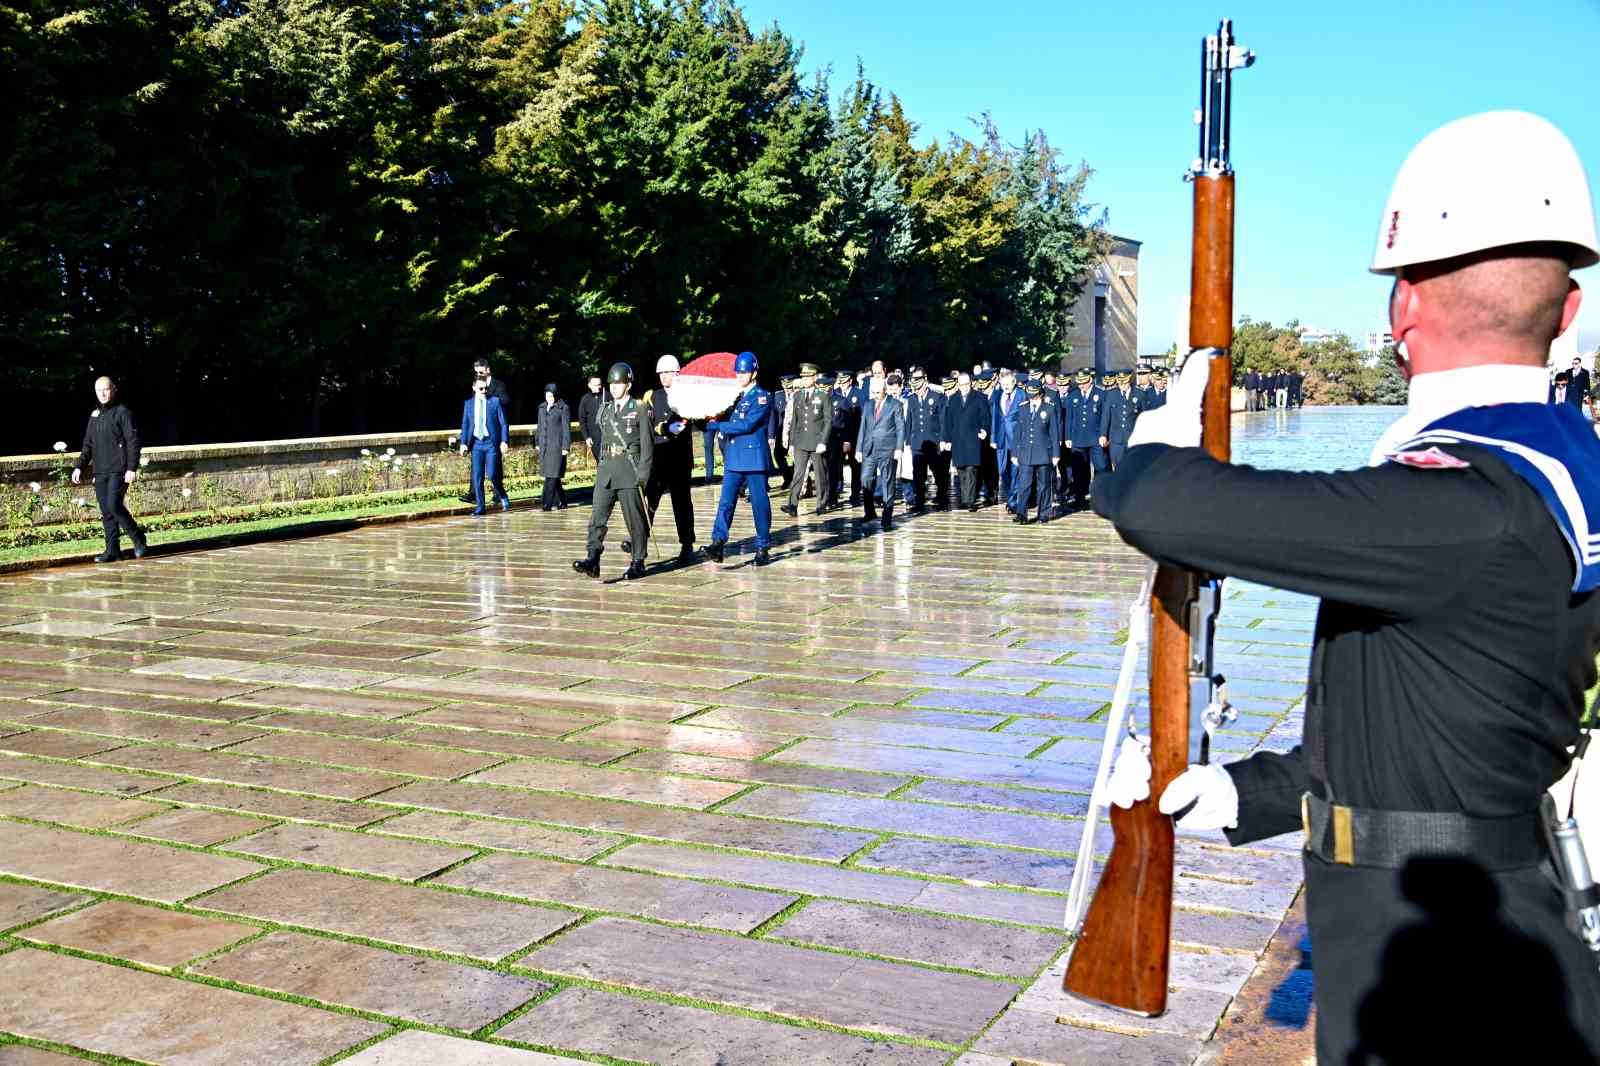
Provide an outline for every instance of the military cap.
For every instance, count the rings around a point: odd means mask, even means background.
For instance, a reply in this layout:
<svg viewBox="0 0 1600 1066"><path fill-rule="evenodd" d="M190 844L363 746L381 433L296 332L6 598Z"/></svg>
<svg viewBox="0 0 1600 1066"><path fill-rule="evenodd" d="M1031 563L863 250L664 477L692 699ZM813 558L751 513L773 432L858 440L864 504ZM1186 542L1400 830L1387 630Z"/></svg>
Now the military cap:
<svg viewBox="0 0 1600 1066"><path fill-rule="evenodd" d="M632 383L634 379L633 371L630 365L624 362L617 362L610 367L607 377L608 383Z"/></svg>
<svg viewBox="0 0 1600 1066"><path fill-rule="evenodd" d="M1094 378L1093 371L1086 367L1078 370L1075 376L1076 380L1081 383L1086 382L1092 382Z"/></svg>
<svg viewBox="0 0 1600 1066"><path fill-rule="evenodd" d="M1163 368L1156 368L1153 372L1154 377L1160 380L1167 380L1169 377L1169 373L1167 369Z"/></svg>
<svg viewBox="0 0 1600 1066"><path fill-rule="evenodd" d="M1024 387L1025 391L1028 396L1033 396L1041 394L1043 390L1043 386L1039 381L1030 379L1026 383Z"/></svg>
<svg viewBox="0 0 1600 1066"><path fill-rule="evenodd" d="M909 371L910 380L926 379L926 373L923 367L919 365L913 365Z"/></svg>
<svg viewBox="0 0 1600 1066"><path fill-rule="evenodd" d="M819 369L815 363L804 362L800 364L798 373L799 377L814 376L819 373Z"/></svg>
<svg viewBox="0 0 1600 1066"><path fill-rule="evenodd" d="M1127 379L1133 377L1133 372L1128 369L1124 369L1117 371L1116 376L1120 379Z"/></svg>
<svg viewBox="0 0 1600 1066"><path fill-rule="evenodd" d="M943 380L943 384L948 385L954 385L958 383L959 377L959 373L951 372L946 374Z"/></svg>
<svg viewBox="0 0 1600 1066"><path fill-rule="evenodd" d="M786 385L796 381L796 375L791 373L784 373L779 376L780 382Z"/></svg>
<svg viewBox="0 0 1600 1066"><path fill-rule="evenodd" d="M1137 373L1144 374L1148 374L1152 372L1152 367L1146 363L1140 363L1136 368Z"/></svg>
<svg viewBox="0 0 1600 1066"><path fill-rule="evenodd" d="M833 386L836 382L836 375L831 372L819 372L816 378L818 385Z"/></svg>
<svg viewBox="0 0 1600 1066"><path fill-rule="evenodd" d="M984 384L989 384L995 379L995 372L992 367L986 367L976 376L975 380Z"/></svg>

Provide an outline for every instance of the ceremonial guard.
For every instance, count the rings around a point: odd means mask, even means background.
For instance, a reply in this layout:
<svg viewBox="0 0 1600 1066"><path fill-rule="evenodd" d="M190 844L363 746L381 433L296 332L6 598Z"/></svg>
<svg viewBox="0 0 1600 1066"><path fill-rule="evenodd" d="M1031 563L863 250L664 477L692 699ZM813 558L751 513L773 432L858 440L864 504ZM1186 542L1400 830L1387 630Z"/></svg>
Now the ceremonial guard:
<svg viewBox="0 0 1600 1066"><path fill-rule="evenodd" d="M599 408L600 456L594 489L586 558L572 563L575 570L598 579L607 526L614 505L620 502L628 531L631 562L623 577L630 579L643 578L650 531L642 493L652 473L654 449L647 411L629 394L634 376L628 363L613 363L607 375L608 400Z"/></svg>
<svg viewBox="0 0 1600 1066"><path fill-rule="evenodd" d="M850 373L842 371L837 374L832 393L832 414L830 428L828 454L829 488L823 510L834 510L840 506L843 489L844 472L847 465L851 470L852 495L859 495L860 472L854 453L854 444L860 423L860 406Z"/></svg>
<svg viewBox="0 0 1600 1066"><path fill-rule="evenodd" d="M1095 386L1093 372L1084 367L1075 374L1075 386L1066 397L1064 435L1067 439L1069 498L1071 505L1078 508L1087 506L1092 474L1097 476L1105 470L1104 452L1099 443L1101 415L1104 404L1104 393Z"/></svg>
<svg viewBox="0 0 1600 1066"><path fill-rule="evenodd" d="M863 483L864 521L873 521L878 517L874 508L875 498L882 503L882 529L886 532L892 530L892 512L896 489L897 469L900 452L905 447L905 423L904 406L898 398L888 394L888 386L885 377L871 377L869 381L870 397L863 411L855 449L861 465Z"/></svg>
<svg viewBox="0 0 1600 1066"><path fill-rule="evenodd" d="M1122 465L1095 493L1095 506L1130 544L1165 564L1321 597L1305 701L1304 745L1230 763L1189 766L1158 797L1181 831L1222 830L1237 845L1288 832L1303 832L1307 919L1314 949L1318 1063L1600 1062L1600 914L1590 878L1573 876L1578 852L1546 792L1570 767L1600 642L1600 558L1592 547L1600 521L1600 441L1571 406L1544 404L1550 341L1573 326L1582 296L1570 272L1600 260L1589 187L1576 151L1556 127L1530 113L1499 111L1451 122L1422 139L1401 167L1379 225L1372 272L1394 278L1388 307L1399 367L1408 379L1408 410L1379 438L1367 469L1328 474L1263 471L1217 462L1198 446L1206 356L1190 355L1166 407L1142 419ZM1117 770L1139 762L1126 743Z"/></svg>
<svg viewBox="0 0 1600 1066"><path fill-rule="evenodd" d="M707 556L717 563L723 562L735 505L741 490L747 489L756 532L756 565L770 563L771 511L767 477L770 470L769 427L773 413L773 396L755 382L759 362L754 353L746 351L738 354L734 365L736 382L742 390L727 419L713 419L706 424L721 434L725 442L724 462L725 470L719 503Z"/></svg>
<svg viewBox="0 0 1600 1066"><path fill-rule="evenodd" d="M768 440L772 454L771 468L782 476L781 489L787 489L791 486L792 472L787 447L783 440L783 428L786 420L795 378L793 374L782 374L780 378L780 390L770 395L771 415L767 425Z"/></svg>
<svg viewBox="0 0 1600 1066"><path fill-rule="evenodd" d="M1026 386L1027 401L1016 418L1013 438L1014 446L1011 458L1019 481L1018 504L1013 522L1026 525L1030 506L1038 506L1038 522L1045 523L1050 519L1054 470L1059 466L1058 439L1059 406L1045 403L1043 383L1030 380Z"/></svg>
<svg viewBox="0 0 1600 1066"><path fill-rule="evenodd" d="M798 516L798 503L803 495L808 476L815 475L816 511L821 514L828 506L830 475L827 458L832 429L834 400L830 389L819 385L817 365L802 362L797 387L791 397L783 434L783 445L795 449L795 472L788 499L781 509L791 517Z"/></svg>
<svg viewBox="0 0 1600 1066"><path fill-rule="evenodd" d="M977 495L980 465L984 456L989 453L988 442L990 423L990 410L987 398L973 389L971 375L964 372L957 376L956 392L949 397L946 405L940 447L947 460L958 471L958 504L973 513L978 510Z"/></svg>
<svg viewBox="0 0 1600 1066"><path fill-rule="evenodd" d="M910 371L911 393L906 397L907 411L906 440L912 452L912 514L920 514L926 509L928 473L933 472L936 489L934 508L940 510L947 509L949 493L949 465L941 460L942 452L940 444L943 433L946 398L941 391L929 388L925 368L915 365Z"/></svg>
<svg viewBox="0 0 1600 1066"><path fill-rule="evenodd" d="M687 564L694 560L696 539L692 498L693 462L693 438L686 421L671 406L669 393L681 365L675 356L666 353L657 360L656 370L661 387L648 393L645 398L655 455L646 489L647 517L652 529L662 494L670 494L676 531L680 543L679 564Z"/></svg>
<svg viewBox="0 0 1600 1066"><path fill-rule="evenodd" d="M1139 396L1132 388L1132 374L1125 371L1116 375L1115 387L1106 396L1105 402L1102 406L1099 433L1101 447L1106 449L1109 468L1114 471L1121 460L1124 451L1141 409Z"/></svg>
<svg viewBox="0 0 1600 1066"><path fill-rule="evenodd" d="M567 454L571 444L571 415L566 403L558 398L556 384L550 383L545 386L545 402L539 407L536 439L543 485L541 500L541 511L565 508L566 504L562 482L566 468Z"/></svg>

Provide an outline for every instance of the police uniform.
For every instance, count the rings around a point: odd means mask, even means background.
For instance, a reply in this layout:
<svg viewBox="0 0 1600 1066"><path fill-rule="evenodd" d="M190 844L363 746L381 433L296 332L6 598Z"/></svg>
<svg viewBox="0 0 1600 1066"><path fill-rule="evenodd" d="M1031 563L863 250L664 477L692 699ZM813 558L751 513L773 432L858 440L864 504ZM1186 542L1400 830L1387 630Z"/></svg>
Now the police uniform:
<svg viewBox="0 0 1600 1066"><path fill-rule="evenodd" d="M1142 411L1148 411L1158 409L1166 404L1168 376L1165 371L1156 371L1152 377L1152 384L1144 394Z"/></svg>
<svg viewBox="0 0 1600 1066"><path fill-rule="evenodd" d="M1069 470L1065 479L1068 483L1071 504L1078 507L1087 506L1092 475L1097 476L1105 470L1104 452L1099 445L1101 415L1104 404L1104 393L1093 384L1093 374L1085 368L1076 374L1076 386L1067 393L1064 432L1067 443Z"/></svg>
<svg viewBox="0 0 1600 1066"><path fill-rule="evenodd" d="M1160 809L1179 812L1178 830L1222 828L1236 845L1295 830L1302 834L1308 923L1313 946L1318 1062L1334 1064L1490 1062L1589 1063L1600 1061L1600 967L1569 926L1540 815L1548 789L1569 766L1600 646L1600 561L1591 531L1600 526L1600 443L1577 412L1543 403L1543 367L1506 360L1474 365L1475 346L1437 331L1426 337L1428 366L1410 373L1408 411L1379 439L1369 468L1330 474L1265 471L1219 463L1188 443L1199 395L1181 375L1167 407L1149 415L1120 467L1095 492L1094 505L1130 544L1163 563L1320 597L1306 688L1304 743L1286 753L1262 752L1224 767L1192 766L1163 790ZM1453 278L1476 256L1492 262L1522 245L1581 268L1600 259L1588 189L1576 151L1549 122L1518 112L1491 112L1449 124L1424 138L1403 165L1382 218L1372 271ZM1402 274L1391 303L1397 325L1416 336L1431 292ZM1538 324L1496 338L1509 354L1541 354L1547 342ZM1494 146L1499 166L1479 167L1484 145ZM1577 309L1570 296L1560 315L1567 326Z"/></svg>
<svg viewBox="0 0 1600 1066"><path fill-rule="evenodd" d="M1107 393L1101 412L1100 436L1106 440L1107 458L1110 469L1115 471L1140 412L1140 396L1131 386L1131 375L1118 374L1116 387Z"/></svg>
<svg viewBox="0 0 1600 1066"><path fill-rule="evenodd" d="M1059 460L1058 450L1060 407L1044 401L1042 384L1031 380L1026 386L1027 402L1014 420L1013 457L1019 486L1015 522L1026 523L1029 507L1037 506L1039 523L1048 522L1051 514L1052 484L1053 471Z"/></svg>
<svg viewBox="0 0 1600 1066"><path fill-rule="evenodd" d="M818 512L825 508L828 499L829 473L827 454L832 430L834 401L831 390L815 382L811 388L795 390L790 399L787 418L783 432L783 444L795 449L795 471L785 511L792 516L798 514L798 503L803 494L808 476L814 473ZM801 364L801 377L815 377L820 372L814 364Z"/></svg>
<svg viewBox="0 0 1600 1066"><path fill-rule="evenodd" d="M769 433L775 398L753 380L735 402L728 418L711 420L707 425L720 433L724 441L724 475L717 513L707 554L715 561L721 562L740 489L747 489L756 530L757 564L765 565L769 560L771 512L767 478L770 470ZM755 373L757 366L754 354L742 352L735 364L737 372Z"/></svg>
<svg viewBox="0 0 1600 1066"><path fill-rule="evenodd" d="M915 366L912 370L912 390L906 397L906 442L912 452L912 513L921 513L927 505L927 482L930 471L934 474L936 490L934 508L943 509L947 506L949 490L949 465L941 460L940 442L943 432L946 398L942 392L928 386L925 371Z"/></svg>
<svg viewBox="0 0 1600 1066"><path fill-rule="evenodd" d="M617 401L608 394L597 415L600 433L600 453L587 540L588 558L573 563L575 569L597 578L612 507L620 502L629 535L632 559L625 576L631 578L643 577L649 537L649 529L642 492L652 473L654 448L647 410L629 394ZM608 384L633 380L632 370L625 364L616 364L608 374Z"/></svg>
<svg viewBox="0 0 1600 1066"><path fill-rule="evenodd" d="M781 488L789 489L793 474L788 455L788 449L782 438L783 429L795 379L793 375L785 374L780 377L781 390L768 395L772 413L768 423L767 435L772 452L772 466L768 468L775 470L782 478Z"/></svg>
<svg viewBox="0 0 1600 1066"><path fill-rule="evenodd" d="M845 466L850 466L855 471L854 443L859 426L860 407L848 374L841 372L832 391L832 411L827 455L828 459L829 484L823 510L831 510L840 506ZM859 494L859 473L852 473L852 492Z"/></svg>

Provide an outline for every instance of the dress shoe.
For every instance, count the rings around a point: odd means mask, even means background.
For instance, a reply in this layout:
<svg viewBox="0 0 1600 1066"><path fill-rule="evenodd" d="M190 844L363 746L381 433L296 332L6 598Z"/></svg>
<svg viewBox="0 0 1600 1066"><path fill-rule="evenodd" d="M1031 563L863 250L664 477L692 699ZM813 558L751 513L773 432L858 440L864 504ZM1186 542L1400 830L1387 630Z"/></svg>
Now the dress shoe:
<svg viewBox="0 0 1600 1066"><path fill-rule="evenodd" d="M142 559L148 554L148 543L142 540L134 544L133 553L136 558Z"/></svg>
<svg viewBox="0 0 1600 1066"><path fill-rule="evenodd" d="M94 561L98 563L108 563L118 561L121 555L120 550L108 549L95 557Z"/></svg>
<svg viewBox="0 0 1600 1066"><path fill-rule="evenodd" d="M769 548L763 547L757 550L754 561L757 566L767 566L771 561Z"/></svg>
<svg viewBox="0 0 1600 1066"><path fill-rule="evenodd" d="M979 505L975 504L971 504L966 508L969 513L976 513L979 509Z"/></svg>
<svg viewBox="0 0 1600 1066"><path fill-rule="evenodd" d="M458 497L460 503L474 503L475 497L469 492Z"/></svg>
<svg viewBox="0 0 1600 1066"><path fill-rule="evenodd" d="M646 574L646 569L644 563L638 560L634 560L623 574L624 578L628 580L633 580L643 578Z"/></svg>
<svg viewBox="0 0 1600 1066"><path fill-rule="evenodd" d="M485 510L481 508L476 508L471 512L472 516L477 517L481 517L485 515Z"/></svg>
<svg viewBox="0 0 1600 1066"><path fill-rule="evenodd" d="M786 503L779 508L783 513L791 517L798 517L798 508Z"/></svg>
<svg viewBox="0 0 1600 1066"><path fill-rule="evenodd" d="M600 573L599 561L600 553L592 552L585 559L575 560L572 564L575 571L585 574L593 578L598 578Z"/></svg>
<svg viewBox="0 0 1600 1066"><path fill-rule="evenodd" d="M631 540L624 540L621 545L621 550L625 553L631 554L632 550L632 544Z"/></svg>
<svg viewBox="0 0 1600 1066"><path fill-rule="evenodd" d="M500 509L504 512L508 512L511 508L511 504L508 497L503 497L500 502Z"/></svg>
<svg viewBox="0 0 1600 1066"><path fill-rule="evenodd" d="M685 545L681 549L677 559L678 565L689 565L697 562L697 553L695 548L691 545Z"/></svg>
<svg viewBox="0 0 1600 1066"><path fill-rule="evenodd" d="M719 564L724 562L726 542L714 541L707 546L706 553L708 559Z"/></svg>
<svg viewBox="0 0 1600 1066"><path fill-rule="evenodd" d="M1015 524L1027 524L1027 520L1026 517L1020 514L1014 514L1012 521Z"/></svg>
<svg viewBox="0 0 1600 1066"><path fill-rule="evenodd" d="M892 519L886 512L881 519L881 530L886 533L892 531L893 527Z"/></svg>

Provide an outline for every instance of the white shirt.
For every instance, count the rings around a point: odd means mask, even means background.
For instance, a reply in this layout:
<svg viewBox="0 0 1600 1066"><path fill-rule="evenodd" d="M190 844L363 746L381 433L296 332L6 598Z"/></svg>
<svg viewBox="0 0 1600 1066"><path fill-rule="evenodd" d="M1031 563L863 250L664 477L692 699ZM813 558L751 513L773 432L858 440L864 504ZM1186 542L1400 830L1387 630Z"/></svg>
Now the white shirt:
<svg viewBox="0 0 1600 1066"><path fill-rule="evenodd" d="M486 398L482 395L476 395L474 405L474 412L475 424L474 434L477 439L486 439L488 435L486 423Z"/></svg>
<svg viewBox="0 0 1600 1066"><path fill-rule="evenodd" d="M1409 384L1407 411L1386 429L1373 448L1367 465L1379 466L1396 447L1415 436L1426 426L1444 416L1466 408L1509 403L1547 403L1549 383L1546 367L1499 364L1490 364L1412 376Z"/></svg>

